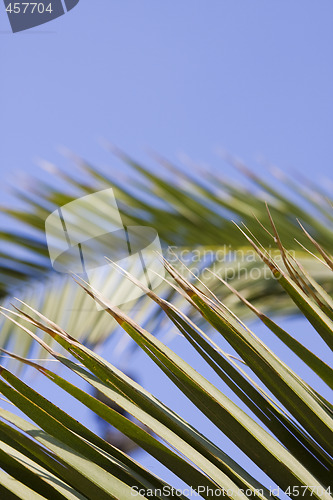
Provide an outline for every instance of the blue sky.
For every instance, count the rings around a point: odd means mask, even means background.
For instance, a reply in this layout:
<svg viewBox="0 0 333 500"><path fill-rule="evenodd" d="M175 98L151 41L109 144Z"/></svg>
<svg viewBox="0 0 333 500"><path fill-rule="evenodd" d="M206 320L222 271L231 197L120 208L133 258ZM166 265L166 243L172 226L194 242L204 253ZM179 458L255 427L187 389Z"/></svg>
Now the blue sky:
<svg viewBox="0 0 333 500"><path fill-rule="evenodd" d="M265 162L274 163L287 172L295 168L320 183L330 176L333 160L333 53L333 3L328 0L317 2L307 0L269 1L182 0L178 2L90 0L81 0L76 8L64 16L40 28L12 35L4 9L0 5L0 60L1 64L0 121L1 144L0 151L0 170L2 181L16 183L19 173L43 175L36 164L40 158L68 167L58 150L65 147L99 165L113 165L112 157L100 144L106 138L140 159L148 148L153 148L173 160L184 154L199 162L208 163L221 169L222 163L217 151L223 149L236 154L262 173L266 170ZM295 325L301 337L304 323ZM0 192L2 199L7 199L3 187Z"/></svg>
<svg viewBox="0 0 333 500"><path fill-rule="evenodd" d="M332 2L324 0L319 3L303 0L266 2L258 0L229 2L221 0L199 1L183 0L174 4L149 0L117 2L109 0L81 1L70 13L36 29L16 34L9 33L9 23L4 11L0 11L1 105L1 132L0 165L1 173L10 175L18 170L29 172L35 169L35 160L40 157L61 164L60 146L65 146L97 163L112 163L109 156L99 144L104 137L139 157L148 146L174 159L181 153L186 153L196 160L220 166L217 149L227 149L253 164L260 156L284 169L297 168L311 175L316 171L316 178L325 176L331 169L333 157L332 127L333 123Z"/></svg>

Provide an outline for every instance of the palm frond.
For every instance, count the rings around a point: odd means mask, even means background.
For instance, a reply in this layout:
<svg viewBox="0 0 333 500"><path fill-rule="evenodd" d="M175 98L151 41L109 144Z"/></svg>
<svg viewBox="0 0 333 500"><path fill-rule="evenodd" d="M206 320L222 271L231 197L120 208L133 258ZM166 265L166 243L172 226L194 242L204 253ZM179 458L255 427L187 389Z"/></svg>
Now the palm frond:
<svg viewBox="0 0 333 500"><path fill-rule="evenodd" d="M124 225L149 225L157 230L164 249L164 256L190 278L188 267L213 291L221 289L219 278L225 279L256 307L263 311L290 314L299 313L292 301L270 276L261 260L254 257L255 253L230 219L244 223L250 232L257 231L254 214L265 227L270 221L265 209L265 201L269 202L270 210L283 244L290 251L296 251L300 262L329 293L333 287L333 281L317 258L324 259L317 248L313 247L313 253L307 252L309 241L306 231L311 229L311 235L320 247L329 249L332 244L330 198L318 188L294 183L289 179L283 179L278 188L276 178L270 186L233 159L234 165L243 172L244 180L240 185L229 182L216 172L208 173L182 171L160 158L158 174L136 162L118 150L113 150L125 165L129 176L120 181L118 171L104 172L77 158L73 173L53 168L49 183L36 179L32 180L28 189L17 188L16 195L26 209L1 208L22 229L21 234L14 229L8 229L0 234L5 247L0 256L0 294L6 307L15 295L32 305L69 330L75 324L77 338L91 346L96 346L118 331L116 323L107 323L66 275L62 276L54 272L50 263L45 237L45 220L52 211L73 200L106 188L113 187ZM32 341L21 342L17 329L2 319L0 347L14 349L23 356L31 356L33 349ZM137 320L142 322L152 331L160 330L161 317L156 307L143 297L134 313ZM253 313L226 288L222 298L228 306L233 306L236 313L244 319ZM269 252L274 244L274 236L263 229L260 233L260 243ZM165 298L174 299L179 307L183 299L163 284L157 292ZM123 349L123 340L115 334L115 343L119 341L119 349ZM117 282L115 270L110 277L110 283ZM100 217L95 216L94 224L104 224ZM304 225L305 232L298 231L299 221ZM134 343L127 343L129 353L133 349ZM124 310L130 310L133 304L129 304ZM296 232L298 241L294 239Z"/></svg>
<svg viewBox="0 0 333 500"><path fill-rule="evenodd" d="M332 499L333 457L333 406L290 365L285 362L221 300L220 293L213 292L203 283L189 279L165 260L166 269L173 280L174 293L171 303L125 273L127 278L146 291L147 297L178 330L181 335L243 403L245 408L225 395L224 390L215 385L148 330L82 280L77 280L81 290L93 302L103 306L102 314L108 319L112 318L194 406L213 423L218 432L228 437L276 484L290 497L297 496L327 500ZM1 310L7 319L21 328L29 337L69 370L135 418L133 422L56 373L13 353L12 357L36 369L51 382L121 431L169 469L204 498L214 498L224 495L233 499L242 499L254 495L263 500L274 498L270 485L259 481L206 436L112 364L81 343L62 327L30 305L20 303L16 310ZM102 498L128 499L134 491L140 490L144 498L165 498L163 487L173 488L94 434L21 380L8 369L0 367L0 392L32 420L32 424L8 411L0 410L2 437L0 452L2 467L2 488L21 498L28 494L32 498ZM317 337L323 340L329 351L333 338L332 301L328 293L283 245L272 218L271 222L284 267L245 230L244 235L303 317L313 326L314 344ZM290 341L293 337L280 329L274 321L256 309L256 313L269 329L301 358L306 361L313 374L319 374L326 385L331 386L333 370L316 356L311 356L304 345ZM202 319L203 325L210 324L216 333L213 341L183 309L184 302ZM226 353L218 344L221 337L234 349L239 359ZM33 329L41 331L53 340L52 348ZM237 293L235 297L253 310L252 304ZM175 295L182 297L181 309L174 304ZM331 263L332 257L326 252L327 263ZM59 353L55 346L61 347L66 354Z"/></svg>

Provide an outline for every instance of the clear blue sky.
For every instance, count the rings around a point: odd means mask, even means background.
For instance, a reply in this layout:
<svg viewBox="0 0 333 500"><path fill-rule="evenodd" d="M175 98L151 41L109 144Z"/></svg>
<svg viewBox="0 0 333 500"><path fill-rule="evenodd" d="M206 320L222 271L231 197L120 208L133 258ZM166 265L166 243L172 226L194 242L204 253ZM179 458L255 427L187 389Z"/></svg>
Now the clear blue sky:
<svg viewBox="0 0 333 500"><path fill-rule="evenodd" d="M108 163L111 157L99 146L99 138L106 138L138 156L149 146L173 158L180 152L185 152L197 160L218 164L215 153L218 148L225 148L252 163L260 155L284 169L295 167L312 175L314 170L317 178L331 170L333 159L333 32L332 27L333 5L330 0L259 1L185 0L176 3L147 0L124 1L102 0L94 1L82 0L71 12L37 29L12 35L8 33L9 25L4 9L0 6L1 109L1 133L0 166L2 175L18 170L31 171L38 156L61 164L56 147L65 146L95 162Z"/></svg>
<svg viewBox="0 0 333 500"><path fill-rule="evenodd" d="M0 4L0 111L0 171L2 180L16 181L16 172L37 173L36 159L44 158L61 166L63 161L57 149L64 146L98 164L113 164L110 156L100 145L101 138L108 139L139 158L149 146L174 160L183 152L198 161L220 166L216 151L222 148L236 154L252 165L259 156L287 170L295 167L318 181L330 176L333 162L333 3L329 0L314 1L306 0L247 0L182 0L175 2L148 0L123 1L105 0L81 0L78 6L66 15L37 29L12 35L4 9ZM157 389L158 379L150 377L152 389ZM302 324L297 324L297 331L302 335ZM258 165L261 173L266 167ZM170 390L166 397L173 398Z"/></svg>

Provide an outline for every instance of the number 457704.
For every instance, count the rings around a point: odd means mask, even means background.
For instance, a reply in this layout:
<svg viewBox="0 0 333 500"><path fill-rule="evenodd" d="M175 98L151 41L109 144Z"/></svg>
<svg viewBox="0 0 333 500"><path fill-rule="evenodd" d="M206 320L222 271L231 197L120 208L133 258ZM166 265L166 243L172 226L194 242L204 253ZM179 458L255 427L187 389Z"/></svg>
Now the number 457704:
<svg viewBox="0 0 333 500"><path fill-rule="evenodd" d="M11 14L30 14L37 13L42 14L47 12L51 14L53 12L52 7L52 3L48 4L47 6L42 3L26 2L14 2L9 4L6 9L7 12Z"/></svg>

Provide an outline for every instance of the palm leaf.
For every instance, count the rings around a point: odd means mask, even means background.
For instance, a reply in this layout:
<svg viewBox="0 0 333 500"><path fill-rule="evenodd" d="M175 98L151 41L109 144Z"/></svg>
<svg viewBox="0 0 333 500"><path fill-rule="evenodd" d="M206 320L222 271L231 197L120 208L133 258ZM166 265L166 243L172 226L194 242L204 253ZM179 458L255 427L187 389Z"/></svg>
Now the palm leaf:
<svg viewBox="0 0 333 500"><path fill-rule="evenodd" d="M91 300L103 306L103 315L114 320L176 386L215 426L217 430L227 436L288 495L327 500L331 498L333 470L333 414L331 404L293 369L279 358L206 284L194 279L189 280L165 260L166 269L172 279L172 303L158 295L124 271L125 276L146 292L147 296L178 330L201 357L245 404L247 409L243 409L153 334L83 281L79 281L81 291ZM214 498L223 494L233 499L255 495L264 500L271 498L270 485L261 483L200 432L142 387L35 308L19 301L20 307L11 311L2 309L2 314L63 365L133 416L135 421L130 420L57 374L14 353L8 355L36 369L70 396L75 398L137 443L205 498ZM2 489L22 498L28 494L35 498L97 498L128 499L135 488L140 488L144 497L152 490L152 498L163 498L163 486L171 487L91 432L3 366L0 371L0 389L3 395L32 420L33 424L5 410L0 410L1 422L0 458L3 464ZM285 268L254 240L254 236L245 236L275 277L277 285L283 288L305 319L312 324L317 335L326 341L328 350L333 332L331 317L333 309L329 295L283 246L272 219L273 228ZM302 358L305 352L300 343L296 345L290 342L290 335L281 332L272 320L258 310L257 314L271 330ZM201 316L203 324L210 323L216 332L213 340L187 315L189 309ZM225 353L216 342L221 336L233 347L240 359ZM308 366L316 372L319 360L307 355ZM37 335L34 329L41 331L52 340L54 348ZM176 296L181 296L181 310L173 303ZM325 364L325 375L329 378L332 369ZM60 346L67 354L58 353L54 346ZM63 473L58 465L65 465ZM244 306L253 306L247 301Z"/></svg>
<svg viewBox="0 0 333 500"><path fill-rule="evenodd" d="M219 279L213 274L207 274L207 267L232 284L254 306L265 312L296 314L298 310L290 299L270 276L261 260L254 258L254 253L229 218L244 222L251 232L256 226L253 213L266 225L270 219L263 209L267 199L282 241L289 251L298 250L298 258L316 280L330 292L333 282L318 259L320 245L329 249L332 244L330 201L328 196L324 197L319 188L295 184L286 178L278 189L276 179L270 186L234 160L233 164L243 171L244 181L240 186L225 180L217 173L208 174L183 172L160 158L158 175L130 158L118 150L114 150L129 175L120 181L118 173L103 172L77 158L72 173L53 168L49 183L34 179L28 189L16 188L16 197L25 205L24 209L2 208L3 212L22 228L21 232L9 229L0 234L5 243L0 260L0 294L6 307L16 295L68 329L76 325L76 337L91 346L96 346L113 336L119 352L127 346L128 354L135 348L131 341L125 345L116 323L106 321L69 277L55 273L51 267L45 239L45 219L55 209L77 198L110 187L114 190L124 225L148 225L157 229L167 258L186 275L188 271L182 266L192 260L189 266L214 291L221 289ZM2 331L0 347L10 349L24 356L39 356L28 337L23 343L16 327L3 320L0 325ZM147 328L155 332L161 329L159 309L143 297L138 304L134 318L144 323ZM223 301L243 318L253 317L249 309L226 288L223 294ZM304 250L299 244L307 248L309 241L306 232L298 232L298 243L293 239L298 226L297 217L308 230L319 246L314 248L315 256ZM163 284L157 292L166 299L173 297L179 307L184 300ZM270 250L273 240L271 235L263 230L260 234L260 242L266 250ZM111 285L120 279L115 270L110 277ZM96 215L94 224L105 224ZM123 309L129 312L133 303ZM177 255L181 263L175 262Z"/></svg>

